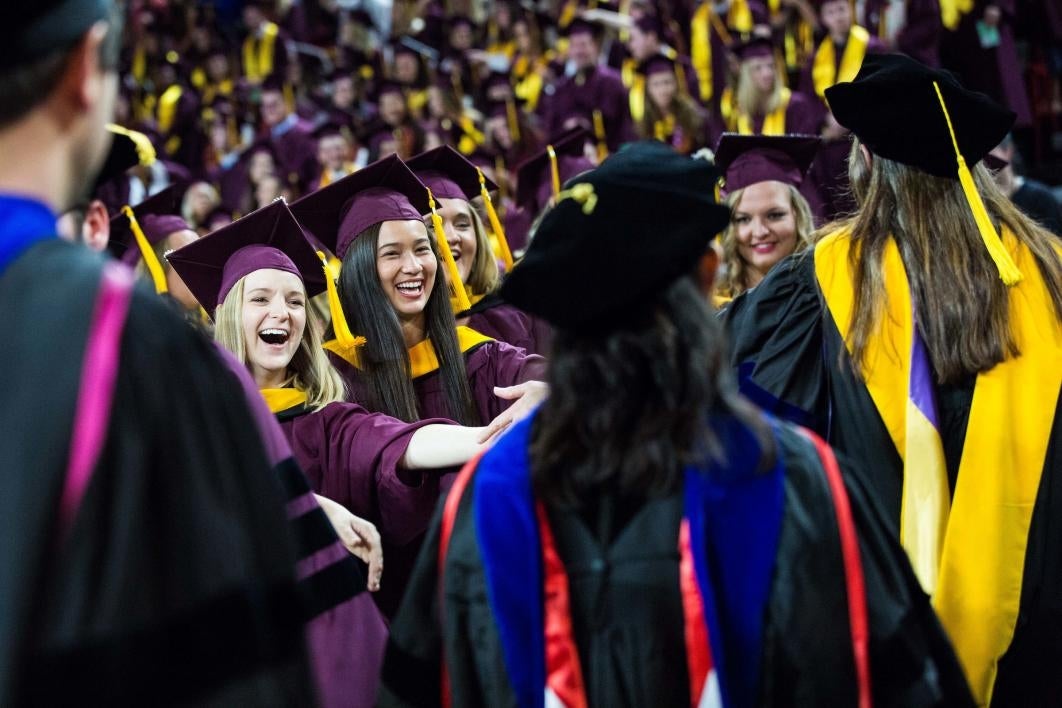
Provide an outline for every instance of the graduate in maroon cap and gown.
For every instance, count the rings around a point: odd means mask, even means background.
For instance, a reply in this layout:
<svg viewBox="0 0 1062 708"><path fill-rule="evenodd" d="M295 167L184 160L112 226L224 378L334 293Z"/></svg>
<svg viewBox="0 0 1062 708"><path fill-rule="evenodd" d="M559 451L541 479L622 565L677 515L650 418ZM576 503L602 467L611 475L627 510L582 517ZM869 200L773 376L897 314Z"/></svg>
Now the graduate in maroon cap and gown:
<svg viewBox="0 0 1062 708"><path fill-rule="evenodd" d="M516 166L515 173L517 178L516 199L516 209L510 209L506 216L505 228L512 251L523 251L528 244L529 232L535 219L551 198L557 193L564 182L578 174L592 168L594 164L586 155L587 147L592 138L589 131L581 127L576 127L555 136L546 147Z"/></svg>
<svg viewBox="0 0 1062 708"><path fill-rule="evenodd" d="M548 134L557 134L577 122L593 129L596 141L613 153L620 145L636 138L629 105L628 93L617 71L600 64L600 49L596 26L577 18L568 28L569 59L575 66L575 73L556 82L550 97L544 122Z"/></svg>
<svg viewBox="0 0 1062 708"><path fill-rule="evenodd" d="M817 136L748 136L726 133L722 137L715 151L715 163L723 175L722 182L726 205L731 209L731 220L721 237L724 270L716 289L721 298L729 299L757 285L776 264L793 253L802 251L811 245L815 227L814 212L805 194L817 198L814 186L805 176L815 157L821 141Z"/></svg>
<svg viewBox="0 0 1062 708"><path fill-rule="evenodd" d="M810 176L823 200L820 216L830 220L854 210L855 204L850 195L847 162L851 146L850 133L836 122L825 103L825 90L838 83L852 81L867 55L885 51L885 45L865 28L855 23L853 10L849 0L815 0L819 18L827 33L813 53L801 77L800 90L822 102L824 117L821 133L824 140Z"/></svg>
<svg viewBox="0 0 1062 708"><path fill-rule="evenodd" d="M369 587L397 600L406 585L401 563L391 564L388 549L404 547L423 533L438 495L439 477L423 470L461 464L478 450L481 431L427 420L409 424L343 401L343 384L320 348L321 324L305 300L326 289L321 262L283 202L276 202L173 254L173 263L191 284L204 308L215 312L217 341L242 360L236 364L253 372L256 388L253 393L273 411L312 487L325 498L316 497L335 525L336 506L341 507L339 533L347 547L357 551L371 545L375 530L345 509L379 525L388 572L383 578L370 555ZM300 566L326 566L313 580L318 611L331 610L310 623L311 652L325 706L372 706L386 631L373 603L367 596L342 604L350 595L335 563L349 557L347 549L333 544L302 560ZM312 498L295 499L288 506L311 505Z"/></svg>
<svg viewBox="0 0 1062 708"><path fill-rule="evenodd" d="M913 58L930 67L940 67L940 43L943 30L940 0L864 0L862 24L873 36L877 36L888 46Z"/></svg>
<svg viewBox="0 0 1062 708"><path fill-rule="evenodd" d="M124 209L111 219L108 251L124 263L136 269L139 276L153 286L157 294L165 295L193 318L197 319L198 303L181 278L167 262L167 254L198 239L198 235L176 212L173 188L169 188L130 209Z"/></svg>
<svg viewBox="0 0 1062 708"><path fill-rule="evenodd" d="M656 54L640 64L637 71L641 81L645 102L642 108L642 116L637 125L641 137L663 142L682 154L690 155L700 149L714 145L722 126L686 92L680 81L675 60L663 54Z"/></svg>
<svg viewBox="0 0 1062 708"><path fill-rule="evenodd" d="M499 267L499 260L509 272L513 268L513 257L489 194L498 186L485 177L478 168L449 146L442 146L410 159L406 164L431 192L437 203L437 212L443 221L444 231L471 305L468 311L457 314L458 322L492 338L520 348L531 354L547 354L549 328L540 321L501 301L496 294L502 276ZM496 228L494 236L498 243L498 253L494 251L486 229L472 200L482 198L489 220Z"/></svg>
<svg viewBox="0 0 1062 708"><path fill-rule="evenodd" d="M262 86L260 108L261 119L265 132L263 138L272 146L277 162L277 175L283 184L301 191L306 189L311 182L319 176L320 166L317 160L317 143L310 125L289 109L285 99L282 83L275 77L270 77Z"/></svg>
<svg viewBox="0 0 1062 708"><path fill-rule="evenodd" d="M409 423L428 418L443 418L471 426L501 426L530 406L542 392L544 359L455 323L452 310L469 308L463 288L452 291L459 304L451 307L449 282L461 283L440 223L430 237L422 215L431 211L426 188L398 158L392 155L292 204L291 211L303 226L342 260L336 304L332 309L332 327L335 338L324 344L347 386L348 400ZM411 567L420 538L405 548L399 560L393 551L387 567ZM387 614L397 605L380 603ZM495 387L504 388L505 399L496 394Z"/></svg>
<svg viewBox="0 0 1062 708"><path fill-rule="evenodd" d="M740 61L739 76L731 104L723 107L722 114L730 131L745 134L783 135L788 134L818 134L825 118L825 109L818 99L788 88L776 65L773 43L768 39L757 37L737 46L735 52Z"/></svg>

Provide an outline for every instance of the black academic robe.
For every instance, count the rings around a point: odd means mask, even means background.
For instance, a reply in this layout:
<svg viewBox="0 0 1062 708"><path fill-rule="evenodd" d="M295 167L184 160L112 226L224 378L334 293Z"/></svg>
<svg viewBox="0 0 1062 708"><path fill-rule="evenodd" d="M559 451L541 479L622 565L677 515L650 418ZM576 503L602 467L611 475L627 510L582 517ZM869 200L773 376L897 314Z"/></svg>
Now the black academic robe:
<svg viewBox="0 0 1062 708"><path fill-rule="evenodd" d="M854 374L840 333L824 304L815 275L813 251L781 261L758 286L734 300L722 315L731 341L732 359L743 392L774 413L812 427L852 460L854 469L883 508L898 538L903 482L903 463L864 384ZM1000 661L992 706L1042 706L1062 704L1062 676L1048 657L1062 657L1062 418L1053 411L1045 411L1054 421L1029 534L1018 621L1011 645ZM940 429L948 470L950 490L955 488L975 382L973 377L958 385L938 386L936 390Z"/></svg>
<svg viewBox="0 0 1062 708"><path fill-rule="evenodd" d="M592 511L549 508L550 524L570 581L573 630L590 706L689 706L677 539L684 498L680 492L631 504L604 490ZM765 622L758 705L770 706L850 706L856 703L856 687L837 522L825 474L811 444L791 429L783 429L778 436L785 468L782 527ZM439 609L438 567L439 517L432 526L403 604L392 626L379 704L383 706L427 706L440 704L440 650L445 650L454 706L515 706L487 590L472 512L473 486L468 487L459 506L445 565L445 608ZM971 705L971 701L952 651L903 554L869 495L854 476L847 479L868 592L871 679L875 706ZM618 528L600 522L602 507L628 508L627 522Z"/></svg>
<svg viewBox="0 0 1062 708"><path fill-rule="evenodd" d="M308 705L313 699L302 641L302 626L294 572L294 554L285 519L282 493L237 383L216 357L211 344L186 326L152 291L136 289L123 334L112 412L100 458L66 542L56 547L57 504L66 468L82 358L104 259L86 249L55 239L33 245L0 276L0 295L10 330L0 343L0 363L9 379L0 418L5 435L0 447L0 694L2 705Z"/></svg>

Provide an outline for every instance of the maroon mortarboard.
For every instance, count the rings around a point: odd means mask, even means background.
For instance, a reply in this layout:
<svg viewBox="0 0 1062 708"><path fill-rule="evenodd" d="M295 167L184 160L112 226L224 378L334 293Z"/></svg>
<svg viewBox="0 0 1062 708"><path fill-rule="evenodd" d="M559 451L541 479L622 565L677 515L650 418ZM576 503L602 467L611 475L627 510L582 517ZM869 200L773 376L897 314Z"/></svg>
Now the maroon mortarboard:
<svg viewBox="0 0 1062 708"><path fill-rule="evenodd" d="M493 88L502 87L512 90L512 82L510 70L504 71L492 71L486 78L483 83L482 88L483 93L486 94Z"/></svg>
<svg viewBox="0 0 1062 708"><path fill-rule="evenodd" d="M785 135L781 136L743 135L735 133L724 133L721 137L715 153L715 162L725 181L725 191L729 193L760 182L776 181L799 187L818 151L821 141L820 137L809 135Z"/></svg>
<svg viewBox="0 0 1062 708"><path fill-rule="evenodd" d="M580 34L588 34L597 39L602 29L597 25L580 17L576 17L563 29L562 34L567 37L574 36Z"/></svg>
<svg viewBox="0 0 1062 708"><path fill-rule="evenodd" d="M375 88L374 97L374 102L379 102L380 98L387 94L396 94L404 97L404 88L402 84L392 80L386 79L378 82Z"/></svg>
<svg viewBox="0 0 1062 708"><path fill-rule="evenodd" d="M433 194L435 198L472 200L480 195L479 173L476 166L457 151L446 144L415 156L406 162L407 166ZM497 189L497 185L485 177L485 185L489 191Z"/></svg>
<svg viewBox="0 0 1062 708"><path fill-rule="evenodd" d="M541 194L552 190L552 180L549 150L550 145L557 159L558 176L561 183L578 173L593 166L583 158L585 143L592 139L592 134L585 127L576 127L561 134L549 142L547 148L529 158L516 167L517 181L516 201L521 206L536 212L542 205Z"/></svg>
<svg viewBox="0 0 1062 708"><path fill-rule="evenodd" d="M634 25L642 32L648 34L650 33L655 34L659 37L663 35L663 28L660 20L655 13L647 12L641 15L634 21Z"/></svg>
<svg viewBox="0 0 1062 708"><path fill-rule="evenodd" d="M983 161L984 164L991 172L996 173L1010 165L1010 161L992 153L989 153L984 156Z"/></svg>
<svg viewBox="0 0 1062 708"><path fill-rule="evenodd" d="M422 221L422 215L430 212L426 187L396 155L375 162L327 186L301 198L291 205L291 210L300 224L338 257L342 259L356 237L373 225L387 221Z"/></svg>
<svg viewBox="0 0 1062 708"><path fill-rule="evenodd" d="M674 74L675 70L675 61L671 58L663 54L658 53L647 58L638 65L638 72L647 77L655 74L664 73L669 73Z"/></svg>
<svg viewBox="0 0 1062 708"><path fill-rule="evenodd" d="M457 27L462 26L467 26L470 28L474 28L474 23L471 18L466 15L460 14L455 14L446 19L446 23L449 30L452 30Z"/></svg>
<svg viewBox="0 0 1062 708"><path fill-rule="evenodd" d="M132 208L134 216L150 245L154 246L171 233L189 228L185 221L179 220L182 226L168 231L162 231L170 225L167 220L157 221L160 217L172 217L176 209L176 189L171 186L148 198ZM115 257L131 265L137 263L141 256L129 217L121 211L110 219L110 236L107 250ZM148 223L152 225L149 233Z"/></svg>
<svg viewBox="0 0 1062 708"><path fill-rule="evenodd" d="M275 73L268 76L262 81L261 88L261 92L283 92L285 82L282 76Z"/></svg>
<svg viewBox="0 0 1062 708"><path fill-rule="evenodd" d="M273 269L291 273L303 280L309 298L325 290L324 272L322 262L306 239L300 226L282 200L278 200L170 254L167 259L206 311L212 313L238 281L256 270Z"/></svg>
<svg viewBox="0 0 1062 708"><path fill-rule="evenodd" d="M345 127L334 121L326 121L312 130L313 137L319 141L324 138L338 135L347 139L351 138L349 128Z"/></svg>
<svg viewBox="0 0 1062 708"><path fill-rule="evenodd" d="M773 57L774 53L774 46L770 39L757 36L755 36L746 41L737 43L731 47L732 52L742 61L762 57Z"/></svg>

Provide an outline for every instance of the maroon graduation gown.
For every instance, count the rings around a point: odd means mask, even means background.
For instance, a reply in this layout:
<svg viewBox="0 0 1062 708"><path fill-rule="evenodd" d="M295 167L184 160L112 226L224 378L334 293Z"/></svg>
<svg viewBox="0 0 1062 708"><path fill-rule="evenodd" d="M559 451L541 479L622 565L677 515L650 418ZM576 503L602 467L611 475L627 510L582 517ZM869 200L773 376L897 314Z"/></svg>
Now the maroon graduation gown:
<svg viewBox="0 0 1062 708"><path fill-rule="evenodd" d="M522 349L529 354L547 355L551 339L551 329L545 322L501 301L495 294L483 299L470 310L467 326L494 339Z"/></svg>
<svg viewBox="0 0 1062 708"><path fill-rule="evenodd" d="M345 403L334 403L315 413L302 406L277 414L294 454L316 493L335 501L376 525L383 542L385 569L376 601L390 605L399 601L439 494L439 476L427 473L399 471L398 464L415 430L428 424L450 422L443 420L425 420L410 424ZM307 631L323 708L372 707L387 638L386 624L372 597L364 593L313 620Z"/></svg>
<svg viewBox="0 0 1062 708"><path fill-rule="evenodd" d="M618 72L606 66L597 66L585 72L561 79L556 85L548 110L546 123L548 135L560 134L565 128L565 124L573 118L593 129L593 113L595 109L601 112L605 131L606 143L610 152L614 152L622 143L637 139L630 113L628 92Z"/></svg>

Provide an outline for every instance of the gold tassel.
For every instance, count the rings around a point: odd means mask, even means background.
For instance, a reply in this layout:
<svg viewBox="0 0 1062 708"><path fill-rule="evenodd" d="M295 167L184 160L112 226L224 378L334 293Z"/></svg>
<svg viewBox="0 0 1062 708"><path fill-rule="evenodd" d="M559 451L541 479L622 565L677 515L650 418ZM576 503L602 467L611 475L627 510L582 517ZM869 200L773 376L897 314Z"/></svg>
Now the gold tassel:
<svg viewBox="0 0 1062 708"><path fill-rule="evenodd" d="M121 212L129 219L130 227L141 253L142 257L151 277L157 294L161 295L169 292L164 271L151 245L144 234L131 207L127 205L122 207Z"/></svg>
<svg viewBox="0 0 1062 708"><path fill-rule="evenodd" d="M506 115L511 138L514 142L519 141L521 136L518 118L516 111L515 102L511 99L506 99Z"/></svg>
<svg viewBox="0 0 1062 708"><path fill-rule="evenodd" d="M428 196L434 233L448 273L453 293L452 304L455 314L464 312L472 307L468 297L447 240L442 219L437 213L436 204L432 192L428 189Z"/></svg>
<svg viewBox="0 0 1062 708"><path fill-rule="evenodd" d="M1022 280L1022 274L1005 248L1001 239L991 221L973 178L960 151L954 129L938 83L934 80L933 84L944 115L957 159L959 180L983 241L999 272L1001 280L1008 286L1013 286Z"/></svg>
<svg viewBox="0 0 1062 708"><path fill-rule="evenodd" d="M602 161L608 157L609 152L606 140L606 133L604 125L603 116L599 109L594 109L593 114L593 121L595 137L597 138L598 161Z"/></svg>
<svg viewBox="0 0 1062 708"><path fill-rule="evenodd" d="M317 254L321 260L326 281L327 297L336 340L340 347L349 352L365 344L365 337L355 337L350 330L344 314L329 261L323 252L317 250Z"/></svg>
<svg viewBox="0 0 1062 708"><path fill-rule="evenodd" d="M561 189L561 182L559 172L558 162L554 147L551 145L547 145L547 154L549 158L551 174L552 193L554 197L560 193Z"/></svg>
<svg viewBox="0 0 1062 708"><path fill-rule="evenodd" d="M491 197L487 189L484 176L481 169L476 168L481 190L481 195L484 201L489 222L496 238L499 254L507 271L511 271L514 263L504 230L493 205Z"/></svg>
<svg viewBox="0 0 1062 708"><path fill-rule="evenodd" d="M586 215L592 214L596 207L598 199L593 185L589 183L579 183L570 188L559 193L554 200L556 205L567 199L571 199L581 205L582 212Z"/></svg>

